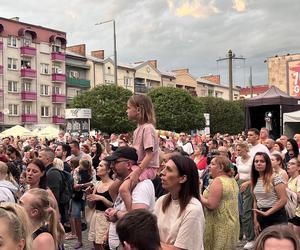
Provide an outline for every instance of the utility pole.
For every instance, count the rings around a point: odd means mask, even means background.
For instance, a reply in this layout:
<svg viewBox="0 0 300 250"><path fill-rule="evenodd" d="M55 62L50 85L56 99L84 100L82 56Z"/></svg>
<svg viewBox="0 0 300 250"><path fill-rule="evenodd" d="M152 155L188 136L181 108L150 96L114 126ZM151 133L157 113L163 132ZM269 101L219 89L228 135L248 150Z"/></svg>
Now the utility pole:
<svg viewBox="0 0 300 250"><path fill-rule="evenodd" d="M228 52L227 57L218 59L216 60L217 62L225 60L229 60L228 74L229 80L228 78L229 88L229 100L232 101L233 99L233 70L232 72L233 59L241 60L245 60L245 58L243 57L236 57L234 53L233 53L231 49Z"/></svg>
<svg viewBox="0 0 300 250"><path fill-rule="evenodd" d="M118 81L117 74L117 57L116 40L116 33L115 20L113 19L111 20L109 20L101 22L96 23L95 25L100 25L110 22L114 23L113 24L113 37L114 41L113 39L114 45L114 81L117 86L118 84L117 79Z"/></svg>
<svg viewBox="0 0 300 250"><path fill-rule="evenodd" d="M253 96L253 90L252 75L252 66L250 66L250 73L249 82L251 94L251 99Z"/></svg>

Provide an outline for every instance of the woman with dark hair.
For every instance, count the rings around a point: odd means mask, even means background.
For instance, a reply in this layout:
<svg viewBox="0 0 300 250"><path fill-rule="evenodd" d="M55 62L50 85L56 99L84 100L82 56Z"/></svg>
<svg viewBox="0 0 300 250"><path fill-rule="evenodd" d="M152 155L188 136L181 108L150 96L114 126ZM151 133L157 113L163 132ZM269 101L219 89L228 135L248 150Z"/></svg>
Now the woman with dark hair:
<svg viewBox="0 0 300 250"><path fill-rule="evenodd" d="M285 155L285 159L284 160L286 164L288 163L291 158L298 158L299 152L298 144L297 143L294 139L291 138L287 140L286 148L287 152Z"/></svg>
<svg viewBox="0 0 300 250"><path fill-rule="evenodd" d="M288 181L288 175L286 171L284 169L284 162L280 154L275 153L273 154L272 154L270 159L271 159L273 169L274 173L275 174L280 175L283 179L286 184Z"/></svg>
<svg viewBox="0 0 300 250"><path fill-rule="evenodd" d="M230 162L228 158L224 156L217 156L211 160L210 169L210 174L213 179L211 183L200 197L202 204L205 208L205 223L204 244L205 250L210 250L233 249L238 241L239 233L239 222L238 199L239 188L234 178L232 178L232 172L230 166Z"/></svg>
<svg viewBox="0 0 300 250"><path fill-rule="evenodd" d="M292 229L285 225L275 225L269 227L262 232L256 240L255 249L256 250L278 249L283 250L299 250L300 248L300 244L298 236L295 232L292 231Z"/></svg>
<svg viewBox="0 0 300 250"><path fill-rule="evenodd" d="M287 223L288 220L286 212L284 207L287 201L286 186L281 176L274 174L270 158L266 153L261 152L257 152L254 157L254 160L252 165L251 178L252 190L254 197L254 202L253 206L254 214L254 227L256 235L259 235L260 232L267 227L277 224L282 224Z"/></svg>
<svg viewBox="0 0 300 250"><path fill-rule="evenodd" d="M196 165L190 158L182 156L175 155L170 158L161 174L162 176L162 187L170 192L169 193L159 198L156 203L154 212L158 219L158 225L162 249L178 249L203 250L204 215L203 213L202 206L199 200L199 177Z"/></svg>
<svg viewBox="0 0 300 250"><path fill-rule="evenodd" d="M102 179L95 186L92 193L90 194L91 188L86 189L87 199L87 203L90 208L95 208L95 211L92 216L88 236L88 240L93 242L95 250L100 250L104 249L104 246L106 242L106 236L109 224L105 217L104 212L107 208L112 207L113 203L112 199L109 193L109 188L113 182L110 175L111 175L110 163L104 160L102 160L99 164L96 175Z"/></svg>
<svg viewBox="0 0 300 250"><path fill-rule="evenodd" d="M47 180L45 172L45 167L42 161L38 159L34 159L31 163L29 163L26 169L26 183L29 185L30 189L33 188L37 188L46 189L47 187Z"/></svg>
<svg viewBox="0 0 300 250"><path fill-rule="evenodd" d="M100 157L102 153L102 149L100 144L98 143L93 143L91 147L91 154L90 154L92 158L92 164L95 170L97 170L97 168L100 162Z"/></svg>

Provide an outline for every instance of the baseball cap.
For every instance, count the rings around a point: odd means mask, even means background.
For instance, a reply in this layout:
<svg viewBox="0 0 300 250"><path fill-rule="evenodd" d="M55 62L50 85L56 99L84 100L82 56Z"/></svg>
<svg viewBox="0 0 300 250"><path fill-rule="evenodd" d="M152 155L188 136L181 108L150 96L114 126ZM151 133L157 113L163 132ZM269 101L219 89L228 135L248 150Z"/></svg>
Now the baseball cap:
<svg viewBox="0 0 300 250"><path fill-rule="evenodd" d="M112 154L112 155L105 157L105 160L108 161L114 161L118 159L119 158L123 158L137 162L138 158L138 156L136 152L136 149L131 147L118 147Z"/></svg>

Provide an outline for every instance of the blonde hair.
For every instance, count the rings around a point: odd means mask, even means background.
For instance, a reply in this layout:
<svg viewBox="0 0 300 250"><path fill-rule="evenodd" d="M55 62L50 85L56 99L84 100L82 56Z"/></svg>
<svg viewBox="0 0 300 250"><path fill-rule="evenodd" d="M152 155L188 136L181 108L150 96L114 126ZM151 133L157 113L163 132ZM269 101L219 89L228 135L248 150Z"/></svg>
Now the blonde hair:
<svg viewBox="0 0 300 250"><path fill-rule="evenodd" d="M154 109L152 101L149 96L143 95L134 95L129 98L128 102L135 107L140 109L139 112L137 121L140 124L150 123L154 125L156 124L156 121Z"/></svg>
<svg viewBox="0 0 300 250"><path fill-rule="evenodd" d="M233 174L231 169L230 166L230 161L227 157L223 156L219 156L221 155L217 156L213 158L215 162L215 163L227 176L232 177Z"/></svg>
<svg viewBox="0 0 300 250"><path fill-rule="evenodd" d="M24 240L25 244L24 245L24 250L31 250L32 248L32 242L31 235L32 233L29 226L30 224L28 216L24 208L18 204L13 203L9 202L2 202L0 208L0 218L4 218L8 223L7 227L13 239L16 243L21 242L19 241Z"/></svg>
<svg viewBox="0 0 300 250"><path fill-rule="evenodd" d="M53 166L62 171L64 170L64 162L60 159L58 158L54 158L53 162Z"/></svg>
<svg viewBox="0 0 300 250"><path fill-rule="evenodd" d="M239 143L236 145L243 149L245 149L248 153L249 151L249 146L247 142L242 142L240 143Z"/></svg>
<svg viewBox="0 0 300 250"><path fill-rule="evenodd" d="M48 223L49 232L52 236L54 240L56 247L57 245L57 234L58 220L56 212L51 206L51 202L47 191L43 189L38 188L29 189L26 193L32 194L34 198L31 201L31 206L39 211L39 218L40 222L45 224Z"/></svg>
<svg viewBox="0 0 300 250"><path fill-rule="evenodd" d="M3 174L4 175L8 173L8 167L6 163L1 161L0 162L0 174Z"/></svg>

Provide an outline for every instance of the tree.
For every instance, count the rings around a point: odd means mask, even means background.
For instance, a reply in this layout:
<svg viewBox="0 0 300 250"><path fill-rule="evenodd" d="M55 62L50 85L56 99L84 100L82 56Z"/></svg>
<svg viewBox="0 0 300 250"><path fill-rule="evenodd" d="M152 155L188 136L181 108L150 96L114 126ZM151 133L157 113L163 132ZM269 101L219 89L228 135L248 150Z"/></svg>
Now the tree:
<svg viewBox="0 0 300 250"><path fill-rule="evenodd" d="M195 97L193 97L185 90L169 87L160 87L152 90L148 94L151 98L154 105L156 116L157 123L156 127L160 129L179 132L182 131L189 132L195 129L200 129L204 127L203 106L200 102L197 101Z"/></svg>
<svg viewBox="0 0 300 250"><path fill-rule="evenodd" d="M218 132L225 133L233 134L237 134L241 132L244 128L245 119L244 112L244 101L227 101L220 98L210 97L201 97L197 99L204 105L204 109L205 113L210 113L210 130L212 135Z"/></svg>
<svg viewBox="0 0 300 250"><path fill-rule="evenodd" d="M98 130L111 134L112 133L119 133L131 131L133 130L135 125L128 120L126 112L127 106L127 102L132 93L131 91L115 85L102 85L94 88L74 98L71 104L71 108L90 108L92 111L91 127Z"/></svg>

